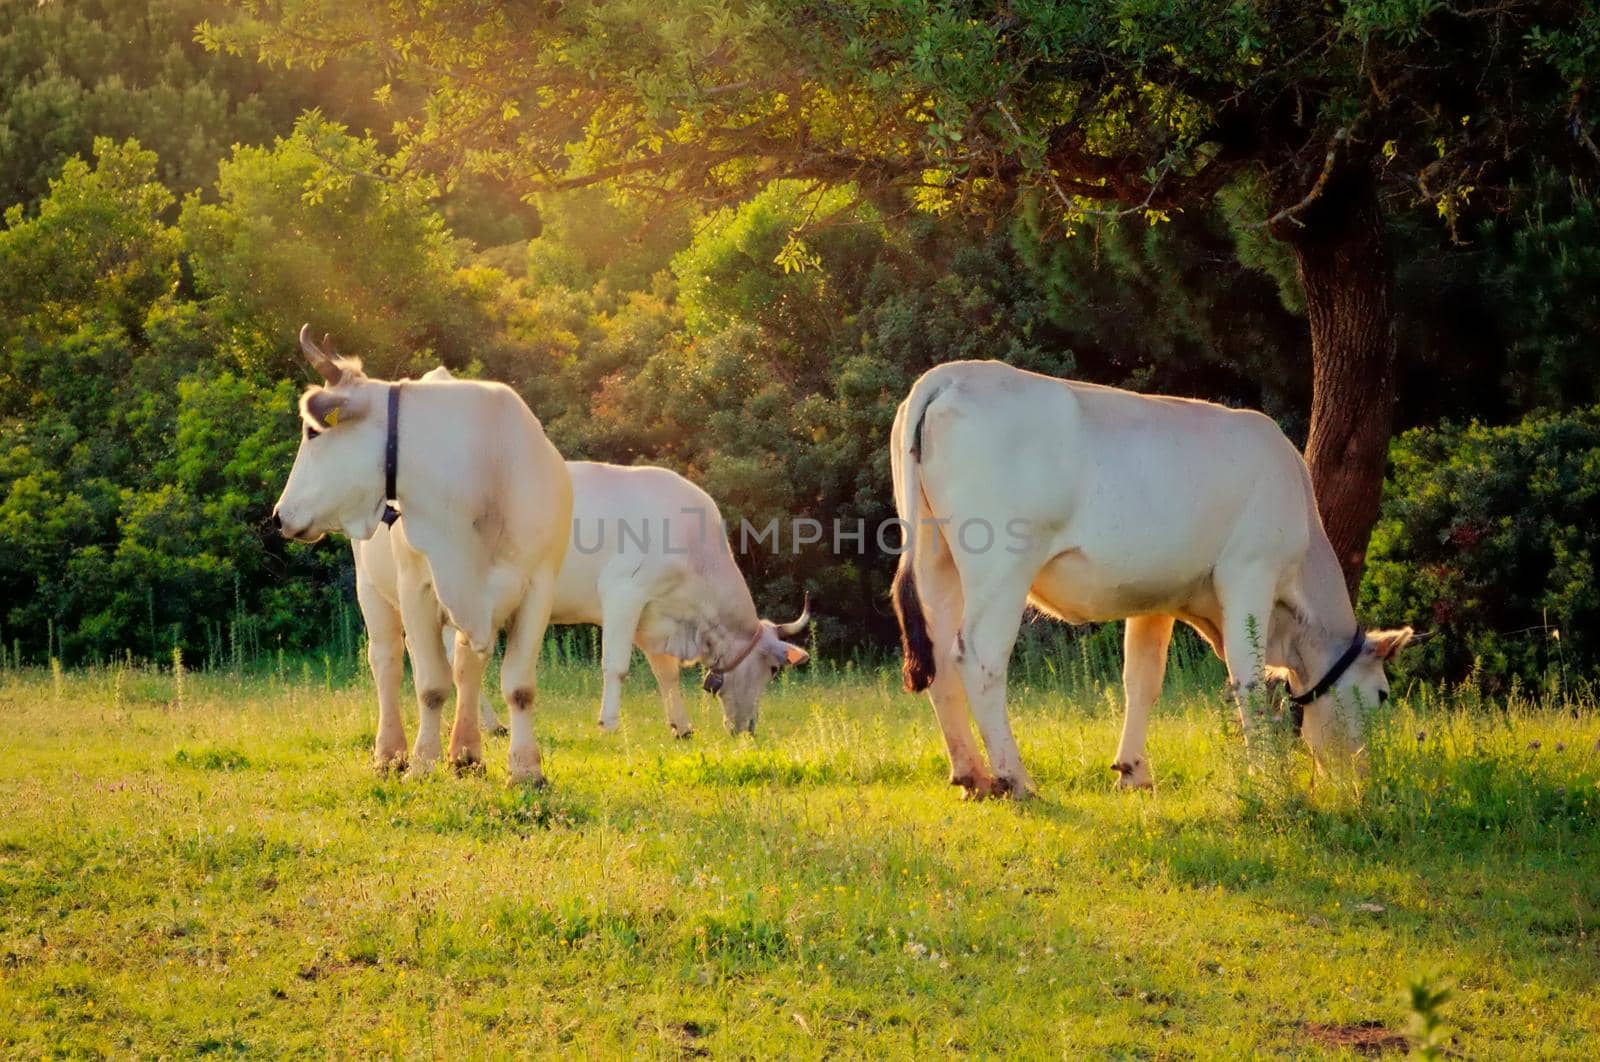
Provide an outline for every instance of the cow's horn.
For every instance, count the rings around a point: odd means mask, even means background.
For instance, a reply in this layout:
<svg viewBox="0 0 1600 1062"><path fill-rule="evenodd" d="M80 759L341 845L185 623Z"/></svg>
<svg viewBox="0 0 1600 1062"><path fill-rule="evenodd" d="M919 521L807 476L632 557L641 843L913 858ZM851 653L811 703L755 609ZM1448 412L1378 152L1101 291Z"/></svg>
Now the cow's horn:
<svg viewBox="0 0 1600 1062"><path fill-rule="evenodd" d="M311 336L309 323L305 323L300 331L299 340L303 353L314 369L331 385L339 384L343 376L343 371L328 355L318 348Z"/></svg>
<svg viewBox="0 0 1600 1062"><path fill-rule="evenodd" d="M790 623L778 626L778 631L786 637L794 637L804 632L811 622L809 606L809 593L807 593L804 600L802 613L798 618Z"/></svg>

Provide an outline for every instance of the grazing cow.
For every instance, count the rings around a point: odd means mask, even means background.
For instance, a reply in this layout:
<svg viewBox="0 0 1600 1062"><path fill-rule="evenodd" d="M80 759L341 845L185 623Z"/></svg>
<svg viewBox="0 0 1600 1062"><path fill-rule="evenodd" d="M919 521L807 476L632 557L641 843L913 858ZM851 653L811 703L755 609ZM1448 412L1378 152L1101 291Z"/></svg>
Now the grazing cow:
<svg viewBox="0 0 1600 1062"><path fill-rule="evenodd" d="M1050 378L995 362L953 362L922 375L897 411L890 440L897 513L910 526L893 591L903 635L907 689L928 689L947 745L953 782L975 796L1031 791L1005 708L1007 664L1026 606L1074 623L1126 619L1124 675L1126 716L1115 767L1122 788L1152 784L1144 743L1148 711L1159 694L1174 619L1194 627L1226 663L1242 714L1266 664L1280 671L1303 708L1303 735L1324 767L1363 760L1363 709L1388 697L1383 663L1408 642L1412 629L1366 632L1358 628L1343 577L1318 515L1305 462L1271 419L1258 413ZM975 746L964 709L969 709L988 748L988 767Z"/></svg>
<svg viewBox="0 0 1600 1062"><path fill-rule="evenodd" d="M750 592L733 558L717 504L702 489L668 469L569 461L574 491L574 536L558 582L553 623L600 623L604 685L599 725L609 731L618 725L622 684L634 644L644 652L662 692L669 726L681 737L691 730L676 674L683 663L698 661L708 668L704 687L721 699L724 723L730 733L755 732L760 696L781 668L806 663L809 653L784 639L798 636L810 622L808 605L797 620L781 625L758 617Z"/></svg>
<svg viewBox="0 0 1600 1062"><path fill-rule="evenodd" d="M758 618L749 591L734 561L715 502L698 487L668 469L568 462L573 488L573 540L559 574L551 623L598 623L602 629L603 696L599 724L609 732L618 726L622 685L635 644L643 651L659 686L669 727L680 738L693 732L677 675L684 663L699 660L708 666L707 685L722 701L724 722L730 733L754 732L761 693L782 667L806 663L807 651L783 639L801 634L809 623L809 608L794 622L781 625ZM380 735L392 731L403 749L403 728L398 709L399 668L380 669L380 661L398 660L402 627L397 607L399 570L387 553L390 533L381 528L369 541L355 544L358 594L367 623L380 704ZM494 728L494 715L485 697L478 707L483 726ZM448 377L447 370L434 369L424 379Z"/></svg>
<svg viewBox="0 0 1600 1062"><path fill-rule="evenodd" d="M330 358L301 329L301 349L327 385L307 389L299 403L305 430L290 476L272 515L285 537L312 543L333 530L363 542L402 512L405 520L391 535L400 585L399 608L410 643L421 717L411 770L426 771L440 756L440 717L452 671L458 704L450 749L451 762L463 767L481 763L481 738L476 711L484 668L500 629L507 629L501 688L511 709L509 770L512 781L543 782L541 755L532 731L537 661L568 539L572 505L571 482L565 464L524 402L504 384L440 379L392 382L366 378L358 362ZM404 758L404 737L381 729L376 749L380 762ZM388 655L373 658L375 672L399 673L398 638L382 637ZM456 628L454 660L446 660L441 637L445 620Z"/></svg>

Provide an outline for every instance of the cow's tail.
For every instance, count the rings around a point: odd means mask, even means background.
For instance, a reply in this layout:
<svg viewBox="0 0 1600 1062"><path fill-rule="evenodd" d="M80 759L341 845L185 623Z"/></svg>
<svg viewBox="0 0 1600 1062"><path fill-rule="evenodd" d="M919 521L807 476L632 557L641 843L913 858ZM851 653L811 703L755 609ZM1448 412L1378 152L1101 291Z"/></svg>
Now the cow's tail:
<svg viewBox="0 0 1600 1062"><path fill-rule="evenodd" d="M905 543L893 585L893 600L901 631L904 657L903 674L905 688L912 693L922 691L930 685L936 673L934 651L914 575L914 554L920 515L924 505L920 479L923 421L928 407L941 390L939 386L927 386L925 377L913 387L902 408L903 418L894 440L897 461L901 474L897 486L896 507L905 535Z"/></svg>

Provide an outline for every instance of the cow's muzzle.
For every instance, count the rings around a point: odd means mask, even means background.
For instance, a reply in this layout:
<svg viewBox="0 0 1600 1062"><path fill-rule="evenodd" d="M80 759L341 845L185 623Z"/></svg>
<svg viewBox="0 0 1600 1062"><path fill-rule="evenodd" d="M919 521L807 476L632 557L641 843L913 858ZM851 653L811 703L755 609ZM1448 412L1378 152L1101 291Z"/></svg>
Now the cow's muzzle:
<svg viewBox="0 0 1600 1062"><path fill-rule="evenodd" d="M316 532L308 525L304 527L292 527L284 523L280 514L275 508L271 516L271 522L281 535L288 539L304 543L313 543L319 541L324 535L320 532Z"/></svg>

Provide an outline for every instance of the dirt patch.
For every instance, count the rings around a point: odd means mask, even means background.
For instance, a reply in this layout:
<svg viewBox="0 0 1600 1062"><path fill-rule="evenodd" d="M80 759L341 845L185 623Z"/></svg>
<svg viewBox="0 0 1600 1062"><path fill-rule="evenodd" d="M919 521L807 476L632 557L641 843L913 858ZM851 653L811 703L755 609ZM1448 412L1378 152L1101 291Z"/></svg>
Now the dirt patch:
<svg viewBox="0 0 1600 1062"><path fill-rule="evenodd" d="M1346 1048L1365 1055L1377 1055L1386 1052L1403 1052L1409 1048L1409 1040L1405 1036L1389 1029L1378 1021L1347 1024L1301 1023L1298 1028L1301 1036L1321 1046L1332 1048Z"/></svg>

